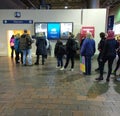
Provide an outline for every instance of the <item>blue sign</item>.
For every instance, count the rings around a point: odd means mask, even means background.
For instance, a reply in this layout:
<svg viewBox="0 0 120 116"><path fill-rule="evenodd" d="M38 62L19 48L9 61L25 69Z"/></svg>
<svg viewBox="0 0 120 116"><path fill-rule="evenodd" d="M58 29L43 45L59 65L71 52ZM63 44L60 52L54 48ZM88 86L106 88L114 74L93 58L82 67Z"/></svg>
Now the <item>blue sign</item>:
<svg viewBox="0 0 120 116"><path fill-rule="evenodd" d="M114 15L110 15L112 16L108 16L108 19L107 30L112 30L113 29L114 21Z"/></svg>
<svg viewBox="0 0 120 116"><path fill-rule="evenodd" d="M33 20L3 20L3 24L33 24Z"/></svg>
<svg viewBox="0 0 120 116"><path fill-rule="evenodd" d="M48 39L60 39L60 23L48 23Z"/></svg>

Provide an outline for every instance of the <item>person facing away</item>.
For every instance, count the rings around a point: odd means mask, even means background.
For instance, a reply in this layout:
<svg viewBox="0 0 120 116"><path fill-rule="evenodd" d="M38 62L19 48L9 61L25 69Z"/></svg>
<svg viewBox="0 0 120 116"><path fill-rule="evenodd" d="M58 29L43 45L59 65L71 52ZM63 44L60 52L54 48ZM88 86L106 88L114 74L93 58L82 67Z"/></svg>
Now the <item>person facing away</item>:
<svg viewBox="0 0 120 116"><path fill-rule="evenodd" d="M70 32L69 31L68 38L68 39L66 43L66 62L63 68L59 69L61 70L65 70L67 67L69 63L69 60L71 60L71 69L69 70L73 71L74 69L74 62L75 52L77 51L74 50L75 40L74 39L74 35Z"/></svg>
<svg viewBox="0 0 120 116"><path fill-rule="evenodd" d="M91 75L91 59L94 54L96 50L95 45L95 40L94 40L91 32L87 32L86 35L86 37L81 47L80 53L82 57L83 55L85 58L85 73L83 74L87 75Z"/></svg>
<svg viewBox="0 0 120 116"><path fill-rule="evenodd" d="M20 49L21 51L22 49L23 55L23 66L29 65L30 67L32 64L32 55L31 50L33 41L32 40L30 36L27 32L27 30L24 30L24 32L21 36L20 41L20 47L19 45ZM27 63L28 63L28 64L27 65Z"/></svg>
<svg viewBox="0 0 120 116"><path fill-rule="evenodd" d="M14 43L15 53L16 57L15 58L16 64L19 63L20 63L19 59L20 61L19 54L21 54L21 63L23 63L23 56L22 52L19 47L20 41L20 34L19 33L15 35L15 39Z"/></svg>
<svg viewBox="0 0 120 116"><path fill-rule="evenodd" d="M106 82L109 82L111 73L112 71L112 65L114 60L116 56L116 50L118 47L118 43L116 39L115 41L114 32L115 31L109 30L108 30L107 34L107 38L106 38L104 46L103 51L101 58L100 74L98 78L95 79L99 81L102 80L103 80L103 72L105 63L108 61L108 71L107 75Z"/></svg>
<svg viewBox="0 0 120 116"><path fill-rule="evenodd" d="M101 39L100 40L98 44L98 48L99 52L97 59L98 64L98 68L95 69L95 71L99 71L100 69L100 65L101 61L100 61L103 50L106 37L106 34L103 32L102 32L99 34Z"/></svg>
<svg viewBox="0 0 120 116"><path fill-rule="evenodd" d="M10 37L10 41L11 53L11 58L13 58L14 54L14 41L15 39L13 34L11 38Z"/></svg>
<svg viewBox="0 0 120 116"><path fill-rule="evenodd" d="M63 68L63 57L65 53L65 49L61 40L57 40L56 44L55 45L54 53L57 60L57 64L56 68Z"/></svg>
<svg viewBox="0 0 120 116"><path fill-rule="evenodd" d="M119 48L118 46L116 53L117 51L118 58L116 66L113 72L113 73L116 77L116 73L120 66L120 38L117 39L117 40L119 44Z"/></svg>
<svg viewBox="0 0 120 116"><path fill-rule="evenodd" d="M33 64L38 65L39 65L40 54L42 57L42 65L44 65L46 56L47 55L47 51L46 47L47 43L46 38L45 38L43 33L38 33L38 37L36 37L36 54L37 58L36 56L36 62Z"/></svg>

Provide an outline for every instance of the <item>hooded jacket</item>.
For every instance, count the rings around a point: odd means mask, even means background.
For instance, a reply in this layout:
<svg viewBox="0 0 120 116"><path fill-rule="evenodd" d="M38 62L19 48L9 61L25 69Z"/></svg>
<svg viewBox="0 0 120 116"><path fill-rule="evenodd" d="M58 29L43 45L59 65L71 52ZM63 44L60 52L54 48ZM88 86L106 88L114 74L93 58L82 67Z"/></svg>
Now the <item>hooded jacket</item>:
<svg viewBox="0 0 120 116"><path fill-rule="evenodd" d="M110 30L109 30L107 34L108 34L107 38L106 38L103 50L103 53L102 58L109 57L116 57L116 49L117 49L119 45L117 41L116 39L115 41L114 35L114 31Z"/></svg>

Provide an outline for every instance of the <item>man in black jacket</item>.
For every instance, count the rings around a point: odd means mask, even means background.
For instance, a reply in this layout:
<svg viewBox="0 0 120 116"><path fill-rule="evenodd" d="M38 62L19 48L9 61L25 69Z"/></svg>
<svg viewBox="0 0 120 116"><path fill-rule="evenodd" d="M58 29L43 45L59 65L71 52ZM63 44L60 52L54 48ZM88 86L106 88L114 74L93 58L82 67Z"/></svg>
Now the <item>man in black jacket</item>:
<svg viewBox="0 0 120 116"><path fill-rule="evenodd" d="M98 68L95 69L95 71L99 71L100 69L100 65L101 61L100 61L103 50L106 37L105 39L105 33L103 32L101 32L100 35L101 40L100 41L98 44L98 46L99 54L97 58L98 64Z"/></svg>

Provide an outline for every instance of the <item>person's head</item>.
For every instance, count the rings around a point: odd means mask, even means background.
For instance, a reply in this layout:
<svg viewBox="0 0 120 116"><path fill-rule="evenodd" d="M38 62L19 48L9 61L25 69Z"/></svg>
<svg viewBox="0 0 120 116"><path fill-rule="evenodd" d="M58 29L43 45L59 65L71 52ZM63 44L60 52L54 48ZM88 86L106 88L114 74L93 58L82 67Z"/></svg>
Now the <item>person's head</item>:
<svg viewBox="0 0 120 116"><path fill-rule="evenodd" d="M20 38L20 34L18 33L14 36L19 39Z"/></svg>
<svg viewBox="0 0 120 116"><path fill-rule="evenodd" d="M114 39L115 38L114 31L112 30L108 30L107 35L107 39Z"/></svg>
<svg viewBox="0 0 120 116"><path fill-rule="evenodd" d="M68 35L69 38L73 38L74 36L72 32L69 32Z"/></svg>
<svg viewBox="0 0 120 116"><path fill-rule="evenodd" d="M27 33L27 30L25 28L24 33Z"/></svg>
<svg viewBox="0 0 120 116"><path fill-rule="evenodd" d="M105 38L106 34L103 32L102 32L98 35L100 35L100 38Z"/></svg>
<svg viewBox="0 0 120 116"><path fill-rule="evenodd" d="M91 32L87 32L86 34L86 38L93 39L92 33Z"/></svg>

